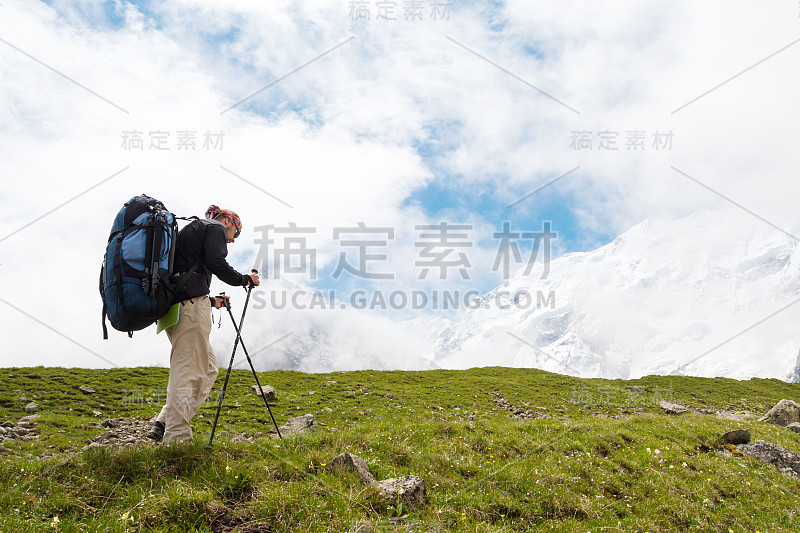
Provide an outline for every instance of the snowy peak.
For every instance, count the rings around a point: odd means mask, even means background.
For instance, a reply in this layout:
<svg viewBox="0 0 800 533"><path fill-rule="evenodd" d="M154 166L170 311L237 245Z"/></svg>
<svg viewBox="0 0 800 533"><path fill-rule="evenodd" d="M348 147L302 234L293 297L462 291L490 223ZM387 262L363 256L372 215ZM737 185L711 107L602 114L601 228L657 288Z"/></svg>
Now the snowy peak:
<svg viewBox="0 0 800 533"><path fill-rule="evenodd" d="M499 294L526 293L536 305L508 305L504 307L489 304L467 311L459 323L442 330L435 362L444 367L464 368L491 364L533 367L587 377L632 378L648 374L683 373L710 376L786 378L795 368L800 338L791 327L800 317L789 309L754 327L757 323L781 309L800 295L800 257L793 239L740 211L701 211L676 221L646 220L606 245L592 252L567 254L552 262L547 280L517 274L482 298L484 302L494 302Z"/></svg>

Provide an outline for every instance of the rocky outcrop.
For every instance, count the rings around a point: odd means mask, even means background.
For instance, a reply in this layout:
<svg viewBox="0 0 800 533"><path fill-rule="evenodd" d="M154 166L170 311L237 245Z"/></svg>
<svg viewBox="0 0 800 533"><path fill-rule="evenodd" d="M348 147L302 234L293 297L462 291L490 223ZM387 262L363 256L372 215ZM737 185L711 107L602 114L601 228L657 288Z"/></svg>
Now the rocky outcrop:
<svg viewBox="0 0 800 533"><path fill-rule="evenodd" d="M153 445L157 443L152 438L152 420L148 418L130 419L119 417L106 419L94 425L104 431L86 443L83 449L92 448L102 446L117 446L124 447Z"/></svg>
<svg viewBox="0 0 800 533"><path fill-rule="evenodd" d="M502 394L495 392L490 392L494 404L499 408L507 411L513 415L515 420L521 421L525 420L542 419L551 419L552 417L546 414L544 414L545 408L535 408L537 410L525 409L512 405ZM474 412L471 416L475 416Z"/></svg>
<svg viewBox="0 0 800 533"><path fill-rule="evenodd" d="M326 466L327 470L333 473L342 472L352 472L358 475L362 482L369 484L375 483L376 480L369 470L367 463L361 458L348 452L344 452L330 461Z"/></svg>
<svg viewBox="0 0 800 533"><path fill-rule="evenodd" d="M796 479L800 480L800 455L788 449L761 440L757 440L752 444L743 444L736 447L736 450L743 455L747 455L765 463L772 464L782 473Z"/></svg>
<svg viewBox="0 0 800 533"><path fill-rule="evenodd" d="M750 420L754 420L758 418L758 416L749 411L734 411L723 410L715 412L715 416L720 419L735 421L740 422L744 422Z"/></svg>
<svg viewBox="0 0 800 533"><path fill-rule="evenodd" d="M664 413L670 415L680 415L689 412L689 409L685 406L681 404L677 403L669 402L665 400L660 400L659 405Z"/></svg>
<svg viewBox="0 0 800 533"><path fill-rule="evenodd" d="M326 470L332 473L347 472L353 472L357 474L363 483L371 485L386 497L391 503L412 506L424 505L427 501L426 486L424 481L420 476L409 475L397 478L392 478L377 482L369 470L366 462L361 458L348 452L344 452L327 463Z"/></svg>
<svg viewBox="0 0 800 533"><path fill-rule="evenodd" d="M276 390L272 387L267 385L261 386L262 393L268 401L273 401L277 399ZM252 390L255 395L259 395L259 389L258 385L252 385Z"/></svg>
<svg viewBox="0 0 800 533"><path fill-rule="evenodd" d="M759 420L786 427L785 426L795 422L800 422L800 405L793 401L792 400L782 399L763 417Z"/></svg>
<svg viewBox="0 0 800 533"><path fill-rule="evenodd" d="M311 414L307 414L302 416L289 419L284 425L279 427L280 433L283 438L291 437L299 435L311 433L317 430L316 418ZM269 433L277 439L277 433L273 427Z"/></svg>
<svg viewBox="0 0 800 533"><path fill-rule="evenodd" d="M22 441L27 441L34 440L39 438L39 433L36 427L35 420L39 417L38 413L21 418L16 424L9 421L0 424L0 443L17 440Z"/></svg>
<svg viewBox="0 0 800 533"><path fill-rule="evenodd" d="M417 476L409 475L398 478L392 478L377 483L377 486L386 497L393 502L413 506L426 504L426 486L424 480Z"/></svg>
<svg viewBox="0 0 800 533"><path fill-rule="evenodd" d="M746 444L750 442L750 432L745 429L736 429L728 432L722 435L723 440L727 443L733 445Z"/></svg>

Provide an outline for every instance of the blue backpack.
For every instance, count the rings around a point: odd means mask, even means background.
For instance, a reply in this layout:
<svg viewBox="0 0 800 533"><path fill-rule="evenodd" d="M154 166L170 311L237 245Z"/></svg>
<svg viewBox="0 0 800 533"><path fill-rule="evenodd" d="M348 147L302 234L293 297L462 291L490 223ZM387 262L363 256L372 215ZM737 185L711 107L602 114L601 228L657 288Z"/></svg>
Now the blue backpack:
<svg viewBox="0 0 800 533"><path fill-rule="evenodd" d="M103 305L103 338L108 339L106 316L114 329L132 334L151 325L164 315L173 303L173 295L180 290L199 265L195 264L177 286L172 281L173 266L178 231L177 218L160 201L144 195L131 198L119 211L112 226L101 271L99 287Z"/></svg>

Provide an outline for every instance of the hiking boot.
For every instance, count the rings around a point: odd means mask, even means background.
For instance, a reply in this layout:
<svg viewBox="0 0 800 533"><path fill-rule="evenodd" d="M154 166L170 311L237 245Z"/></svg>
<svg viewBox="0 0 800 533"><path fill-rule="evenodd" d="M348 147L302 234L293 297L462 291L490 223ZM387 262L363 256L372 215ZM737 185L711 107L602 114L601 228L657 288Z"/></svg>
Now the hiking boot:
<svg viewBox="0 0 800 533"><path fill-rule="evenodd" d="M165 431L165 424L161 422L157 421L153 423L152 431L150 437L151 438L157 441L162 441Z"/></svg>

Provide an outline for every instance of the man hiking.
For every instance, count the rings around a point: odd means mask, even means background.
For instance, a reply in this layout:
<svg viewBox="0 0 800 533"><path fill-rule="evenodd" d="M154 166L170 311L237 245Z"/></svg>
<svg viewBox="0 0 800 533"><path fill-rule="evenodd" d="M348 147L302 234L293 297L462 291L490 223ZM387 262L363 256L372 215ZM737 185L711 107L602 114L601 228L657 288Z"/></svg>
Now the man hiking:
<svg viewBox="0 0 800 533"><path fill-rule="evenodd" d="M165 330L171 343L170 368L166 402L153 423L152 437L169 444L191 440L193 435L190 422L206 399L218 375L217 360L209 341L211 326L211 307L221 308L229 297L209 297L211 276L215 274L222 282L235 286L258 286L260 282L257 274L241 274L229 265L226 259L228 245L239 236L242 228L241 220L235 212L211 205L205 213L205 219L194 220L179 232L174 262L175 276L190 276L173 300L180 303L178 322Z"/></svg>

